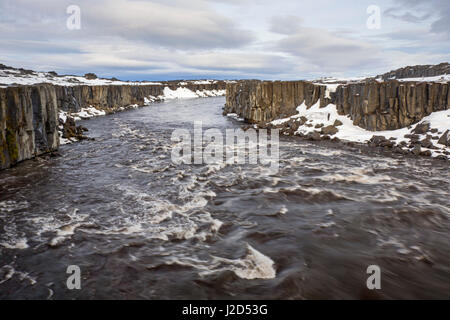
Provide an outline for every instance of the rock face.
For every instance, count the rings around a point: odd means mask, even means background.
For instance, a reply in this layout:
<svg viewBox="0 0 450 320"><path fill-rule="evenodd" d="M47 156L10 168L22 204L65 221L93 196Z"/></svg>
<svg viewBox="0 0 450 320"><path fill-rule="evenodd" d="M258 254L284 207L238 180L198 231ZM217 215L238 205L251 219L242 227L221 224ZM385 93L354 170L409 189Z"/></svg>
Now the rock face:
<svg viewBox="0 0 450 320"><path fill-rule="evenodd" d="M82 108L92 106L99 109L112 112L120 108L126 107L130 105L144 105L144 100L150 96L157 97L163 94L164 88L169 87L172 91L181 87L177 80L173 82L165 82L160 85L110 85L88 86L87 85L66 87L68 86L55 86L58 105L61 110L73 112L79 112ZM189 89L193 92L207 90L224 90L226 86L225 81L215 81L217 82L206 84L197 84L190 82L182 86Z"/></svg>
<svg viewBox="0 0 450 320"><path fill-rule="evenodd" d="M377 76L377 78L382 78L383 80L396 79L412 78L425 77L432 77L442 75L450 74L450 63L442 63L437 65L424 65L410 66L391 71L385 74Z"/></svg>
<svg viewBox="0 0 450 320"><path fill-rule="evenodd" d="M354 124L370 131L393 130L405 127L418 122L424 117L435 111L447 110L450 106L450 99L448 83L401 82L397 81L378 82L373 80L369 81L339 85L335 92L327 93L326 86L304 81L275 82L250 80L227 84L227 95L224 113L235 113L252 123L263 123L290 116L296 113L296 107L304 102L309 108L320 100L320 107L324 107L330 103L335 104L339 115L349 115Z"/></svg>
<svg viewBox="0 0 450 320"><path fill-rule="evenodd" d="M12 87L0 89L0 169L4 169L23 160L32 158L41 154L57 150L59 146L59 138L57 129L58 121L58 107L55 88L50 85L39 85L31 87Z"/></svg>
<svg viewBox="0 0 450 320"><path fill-rule="evenodd" d="M304 102L309 107L315 104L320 99L321 106L327 106L332 100L326 97L326 87L305 81L277 81L273 82L269 81L245 80L234 83L227 83L226 89L227 91L224 113L236 113L250 123L262 123L271 121L277 118L282 118L291 116L296 113L296 108Z"/></svg>

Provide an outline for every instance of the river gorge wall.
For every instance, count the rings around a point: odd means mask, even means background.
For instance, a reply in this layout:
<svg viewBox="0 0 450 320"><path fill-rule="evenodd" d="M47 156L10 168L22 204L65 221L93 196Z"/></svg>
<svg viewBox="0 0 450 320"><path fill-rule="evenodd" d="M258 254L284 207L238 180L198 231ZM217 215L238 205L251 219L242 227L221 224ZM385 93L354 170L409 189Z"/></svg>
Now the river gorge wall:
<svg viewBox="0 0 450 320"><path fill-rule="evenodd" d="M180 88L186 88L193 92L209 90L225 90L225 81L214 81L209 83L181 82L171 82L149 85L108 85L90 86L86 85L72 86L61 86L50 84L42 84L27 86L13 86L0 89L0 169L5 169L21 161L47 153L55 151L59 148L59 111L78 112L87 107L93 107L110 113L132 105L143 106L149 97L162 97L166 88L173 90Z"/></svg>
<svg viewBox="0 0 450 320"><path fill-rule="evenodd" d="M296 108L304 103L309 108L319 102L321 109L331 103L336 105L337 111L340 115L349 115L355 125L371 131L393 130L405 127L418 122L424 117L435 111L450 109L450 99L448 83L430 82L402 82L393 80L382 82L371 80L362 82L341 84L322 84L305 81L274 81L244 80L234 83L227 83L226 88L226 104L223 113L235 113L250 123L263 124L276 119L288 117L296 114Z"/></svg>

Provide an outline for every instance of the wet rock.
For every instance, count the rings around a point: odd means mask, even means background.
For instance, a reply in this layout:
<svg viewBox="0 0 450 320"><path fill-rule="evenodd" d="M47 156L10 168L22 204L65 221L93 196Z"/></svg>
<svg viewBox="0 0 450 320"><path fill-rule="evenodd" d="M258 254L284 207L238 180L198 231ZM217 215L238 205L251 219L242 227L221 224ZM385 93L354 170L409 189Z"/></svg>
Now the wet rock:
<svg viewBox="0 0 450 320"><path fill-rule="evenodd" d="M63 132L62 137L66 139L75 139L80 141L89 139L88 137L84 135L84 132L88 131L88 129L80 125L81 126L76 126L75 120L71 117L67 117L66 121L63 126Z"/></svg>
<svg viewBox="0 0 450 320"><path fill-rule="evenodd" d="M308 136L306 136L308 140L316 141L320 141L321 140L321 136L319 132L313 131L315 132L312 132L308 134L306 135Z"/></svg>
<svg viewBox="0 0 450 320"><path fill-rule="evenodd" d="M331 140L332 142L339 143L341 140L337 137L333 137Z"/></svg>
<svg viewBox="0 0 450 320"><path fill-rule="evenodd" d="M450 146L450 137L449 130L447 130L440 138L438 142L438 144L440 144L446 146Z"/></svg>
<svg viewBox="0 0 450 320"><path fill-rule="evenodd" d="M393 152L395 153L404 155L408 153L408 151L403 149L402 148L398 146L394 146L392 149Z"/></svg>
<svg viewBox="0 0 450 320"><path fill-rule="evenodd" d="M416 144L411 151L411 153L417 156L421 154L422 150L421 151L421 146L418 144Z"/></svg>
<svg viewBox="0 0 450 320"><path fill-rule="evenodd" d="M427 151L423 151L419 154L422 156L432 157L430 156L432 156L432 152L429 150L425 150Z"/></svg>
<svg viewBox="0 0 450 320"><path fill-rule="evenodd" d="M335 127L330 125L330 126L323 127L321 130L321 133L325 135L335 135L339 130Z"/></svg>

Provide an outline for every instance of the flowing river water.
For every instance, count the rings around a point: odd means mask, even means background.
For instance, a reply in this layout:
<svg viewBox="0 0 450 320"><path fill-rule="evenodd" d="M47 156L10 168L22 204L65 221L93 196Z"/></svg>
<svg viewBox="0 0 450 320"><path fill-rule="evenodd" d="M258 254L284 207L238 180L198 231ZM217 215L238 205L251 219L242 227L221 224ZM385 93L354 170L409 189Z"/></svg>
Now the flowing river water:
<svg viewBox="0 0 450 320"><path fill-rule="evenodd" d="M447 162L425 158L395 158L376 152L364 153L342 146L302 141L294 137L280 137L280 171L276 174L261 165L174 165L171 160L171 134L175 129L192 128L194 120L202 120L204 128L239 128L243 123L222 116L223 98L170 101L139 109L80 122L96 140L61 147L61 157L28 161L0 173L0 299L345 299L450 298L450 225L449 168ZM66 268L75 264L81 268L81 290L68 290ZM367 290L367 267L377 264L381 270L381 290Z"/></svg>

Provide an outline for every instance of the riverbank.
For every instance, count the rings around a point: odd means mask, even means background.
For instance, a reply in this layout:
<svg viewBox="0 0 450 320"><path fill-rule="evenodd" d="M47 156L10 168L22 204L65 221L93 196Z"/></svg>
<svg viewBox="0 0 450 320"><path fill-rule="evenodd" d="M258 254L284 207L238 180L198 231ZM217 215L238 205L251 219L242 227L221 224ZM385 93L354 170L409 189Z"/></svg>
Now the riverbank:
<svg viewBox="0 0 450 320"><path fill-rule="evenodd" d="M384 81L379 79L368 79L353 81L324 81L320 82L296 81L241 81L227 85L227 100L223 114L229 114L262 128L279 128L284 135L295 135L311 140L327 140L338 141L343 140L358 143L366 143L371 146L386 148L395 153L434 157L441 159L450 159L450 96L448 92L448 76L412 81L405 79Z"/></svg>

